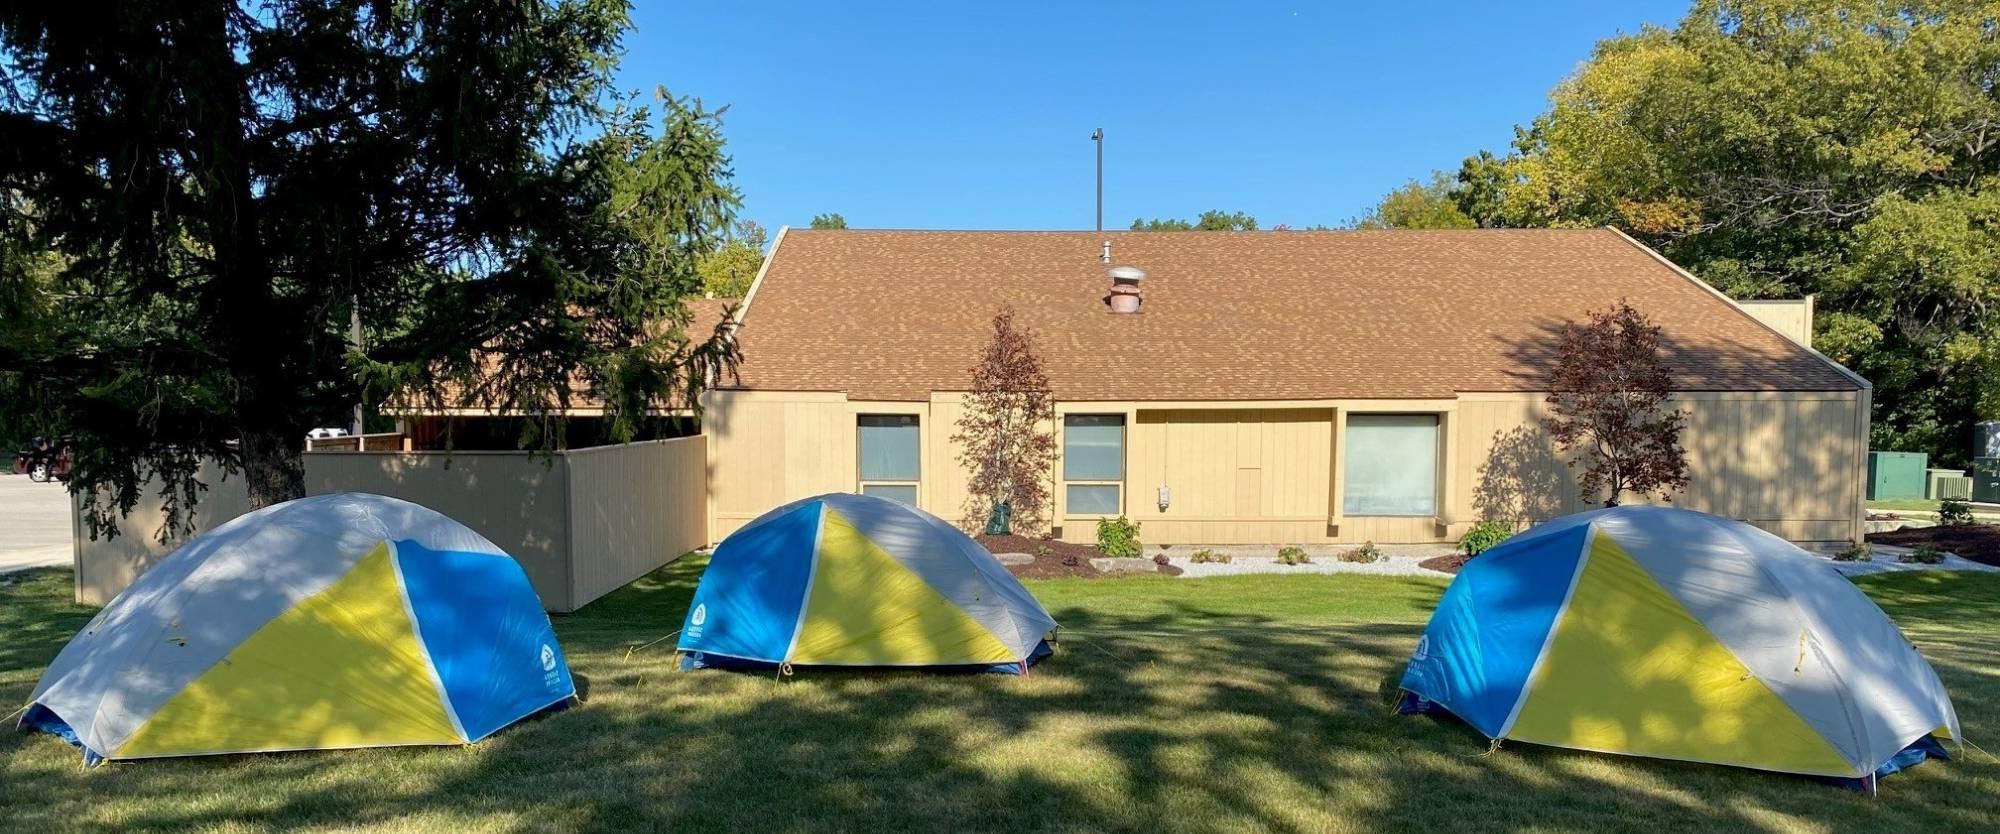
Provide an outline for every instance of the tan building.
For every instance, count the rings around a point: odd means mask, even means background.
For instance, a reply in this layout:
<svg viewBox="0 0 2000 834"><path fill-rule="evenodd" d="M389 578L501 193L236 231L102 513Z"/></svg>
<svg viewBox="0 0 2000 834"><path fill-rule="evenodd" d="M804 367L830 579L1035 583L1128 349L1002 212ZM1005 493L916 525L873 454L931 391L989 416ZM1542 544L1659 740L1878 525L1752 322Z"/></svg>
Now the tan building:
<svg viewBox="0 0 2000 834"><path fill-rule="evenodd" d="M1002 304L1035 332L1058 405L1059 460L1050 473L1059 536L1093 541L1097 519L1121 513L1141 523L1147 543L1425 542L1451 540L1480 517L1539 519L1588 507L1540 426L1545 375L1560 325L1627 298L1662 326L1679 405L1687 411L1692 483L1676 504L1747 520L1792 540L1834 541L1860 536L1870 389L1866 381L1771 327L1662 257L1615 230L1103 233L864 231L783 231L739 315L745 360L739 385L707 394L703 422L709 445L711 536L718 538L783 501L839 489L905 499L948 519L966 518L965 475L950 439L974 361ZM1111 313L1109 265L1143 269L1139 312Z"/></svg>
<svg viewBox="0 0 2000 834"><path fill-rule="evenodd" d="M504 414L484 405L460 402L468 395L459 385L447 384L443 395L446 403L443 407L416 401L392 401L383 405L382 413L398 418L397 431L408 446L420 450L456 449L513 451L518 447L522 420L536 417L518 412ZM570 381L570 404L560 412L566 417L566 444L570 448L583 448L619 442L612 434L604 405L581 379ZM689 316L684 333L695 342L710 338L728 318L742 299L692 297L681 300ZM660 439L698 434L700 426L690 402L656 407L651 416L667 419L643 428L640 439ZM496 373L500 361L496 356L480 357L486 373ZM445 440L449 428L451 443ZM337 449L338 443L324 445Z"/></svg>

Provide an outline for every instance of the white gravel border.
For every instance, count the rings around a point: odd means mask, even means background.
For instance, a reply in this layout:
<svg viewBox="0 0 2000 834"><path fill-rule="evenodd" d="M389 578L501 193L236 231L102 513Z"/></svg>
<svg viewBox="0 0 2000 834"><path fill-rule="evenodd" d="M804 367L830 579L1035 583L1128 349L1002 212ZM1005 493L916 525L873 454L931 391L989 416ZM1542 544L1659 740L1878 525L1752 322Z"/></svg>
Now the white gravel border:
<svg viewBox="0 0 2000 834"><path fill-rule="evenodd" d="M1446 573L1419 567L1419 562L1433 557L1457 552L1448 545L1377 545L1385 559L1374 563L1339 562L1337 555L1356 546L1305 546L1310 563L1300 565L1282 565L1275 559L1277 547L1268 545L1206 546L1210 550L1231 555L1229 563L1193 563L1190 558L1192 553L1202 547L1175 545L1164 548L1148 548L1147 559L1159 552L1167 553L1170 564L1183 570L1180 578L1261 574L1364 574L1402 576L1451 576Z"/></svg>
<svg viewBox="0 0 2000 834"><path fill-rule="evenodd" d="M1912 552L1913 548L1878 543L1869 545L1872 556L1871 562L1847 562L1835 561L1831 556L1846 547L1837 545L1829 549L1808 550L1807 552L1828 562L1834 569L1847 576L1856 576L1919 570L1937 570L1983 572L1992 572L2000 569L1946 552L1944 561L1936 564L1906 563L1899 560L1902 555Z"/></svg>
<svg viewBox="0 0 2000 834"><path fill-rule="evenodd" d="M1263 574L1363 574L1405 576L1451 576L1446 573L1419 567L1420 561L1456 552L1447 545L1378 545L1386 559L1375 563L1340 562L1335 555L1351 548L1346 546L1317 546L1305 548L1311 563L1293 566L1280 564L1275 557L1276 546L1210 546L1206 548L1231 555L1231 562L1194 564L1189 557L1198 547L1179 545L1149 550L1147 557L1165 551L1171 564L1182 570L1181 578ZM2000 567L1983 564L1947 552L1939 564L1904 563L1898 560L1913 548L1873 543L1871 562L1837 562L1831 556L1842 547L1806 551L1848 576L1922 570L1986 572L2000 571Z"/></svg>

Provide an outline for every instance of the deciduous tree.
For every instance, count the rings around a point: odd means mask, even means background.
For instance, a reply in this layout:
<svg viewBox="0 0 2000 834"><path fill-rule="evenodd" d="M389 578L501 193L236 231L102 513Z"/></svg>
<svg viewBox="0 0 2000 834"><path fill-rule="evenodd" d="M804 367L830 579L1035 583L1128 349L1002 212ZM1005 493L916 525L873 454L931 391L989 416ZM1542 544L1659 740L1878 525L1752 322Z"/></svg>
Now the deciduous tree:
<svg viewBox="0 0 2000 834"><path fill-rule="evenodd" d="M1816 0L1699 0L1676 28L1651 28L1601 41L1588 61L1553 90L1550 109L1521 129L1508 153L1482 152L1464 161L1452 190L1461 212L1485 227L1619 226L1737 298L1819 296L1818 347L1874 382L1876 447L1927 451L1943 465L1965 466L1974 421L2000 418L2000 304L1992 304L2000 262L1992 207L2000 190L2000 38L1994 37L1996 13L1989 0L1839 3Z"/></svg>
<svg viewBox="0 0 2000 834"><path fill-rule="evenodd" d="M835 230L848 228L847 222L842 214L836 213L817 214L810 220L810 228L817 230Z"/></svg>
<svg viewBox="0 0 2000 834"><path fill-rule="evenodd" d="M970 391L952 439L960 448L958 460L969 472L966 525L983 526L990 533L1007 533L1014 526L1039 532L1049 519L1048 478L1055 454L1053 396L1039 358L1033 333L1015 323L1013 310L1002 307L993 318L991 335L971 373Z"/></svg>
<svg viewBox="0 0 2000 834"><path fill-rule="evenodd" d="M1667 499L1685 487L1688 480L1685 452L1679 442L1686 414L1666 406L1671 393L1669 372L1660 357L1660 330L1642 313L1623 301L1613 308L1591 314L1587 323L1567 323L1560 333L1546 401L1553 412L1543 423L1561 452L1572 455L1570 466L1583 466L1578 485L1583 496L1603 496L1605 506L1616 506L1626 494Z"/></svg>
<svg viewBox="0 0 2000 834"><path fill-rule="evenodd" d="M704 292L711 296L725 298L742 298L763 264L768 237L762 225L748 219L739 221L733 226L732 234L713 251L703 256L698 264Z"/></svg>
<svg viewBox="0 0 2000 834"><path fill-rule="evenodd" d="M1455 180L1445 172L1434 172L1429 182L1410 181L1387 195L1365 216L1353 222L1354 229L1459 229L1474 228L1477 224L1461 210L1454 192Z"/></svg>
<svg viewBox="0 0 2000 834"><path fill-rule="evenodd" d="M1244 212L1226 212L1219 210L1203 211L1195 221L1167 218L1147 220L1136 218L1130 228L1133 231L1255 231L1258 227L1258 220Z"/></svg>

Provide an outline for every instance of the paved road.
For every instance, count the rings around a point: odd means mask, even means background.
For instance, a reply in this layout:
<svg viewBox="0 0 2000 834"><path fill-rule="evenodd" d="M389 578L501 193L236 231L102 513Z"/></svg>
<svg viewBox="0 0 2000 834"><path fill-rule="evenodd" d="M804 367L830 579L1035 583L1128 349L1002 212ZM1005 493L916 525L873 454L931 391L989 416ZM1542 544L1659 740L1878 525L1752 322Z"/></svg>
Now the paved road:
<svg viewBox="0 0 2000 834"><path fill-rule="evenodd" d="M71 564L73 551L70 506L68 492L60 483L33 483L24 475L0 474L0 573L35 567Z"/></svg>

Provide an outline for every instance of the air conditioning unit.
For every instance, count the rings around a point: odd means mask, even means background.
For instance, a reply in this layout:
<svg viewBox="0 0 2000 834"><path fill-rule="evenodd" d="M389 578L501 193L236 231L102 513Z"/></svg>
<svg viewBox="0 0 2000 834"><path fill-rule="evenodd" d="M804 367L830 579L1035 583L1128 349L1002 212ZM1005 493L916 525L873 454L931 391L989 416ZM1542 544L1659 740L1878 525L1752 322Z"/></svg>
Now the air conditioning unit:
<svg viewBox="0 0 2000 834"><path fill-rule="evenodd" d="M1972 500L1977 502L1992 503L2000 503L2000 456L1982 456L1974 459L1972 469L1973 486L1972 491Z"/></svg>
<svg viewBox="0 0 2000 834"><path fill-rule="evenodd" d="M1868 457L1867 499L1874 500L1920 499L1925 496L1928 455L1924 453L1871 451Z"/></svg>

